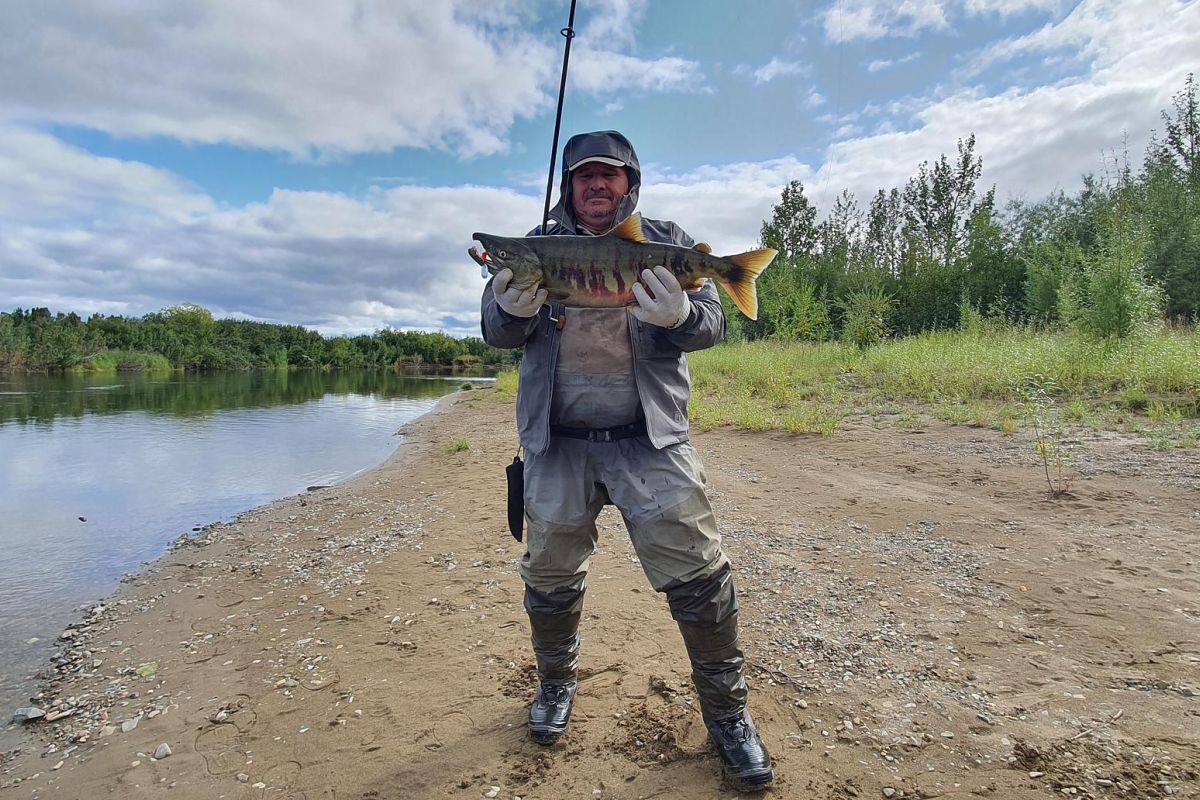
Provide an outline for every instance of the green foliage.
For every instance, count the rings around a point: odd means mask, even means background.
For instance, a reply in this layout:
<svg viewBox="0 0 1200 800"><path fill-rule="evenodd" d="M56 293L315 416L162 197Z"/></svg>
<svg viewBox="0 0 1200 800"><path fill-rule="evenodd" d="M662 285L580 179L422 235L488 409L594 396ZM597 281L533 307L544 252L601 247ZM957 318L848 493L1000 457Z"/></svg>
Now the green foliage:
<svg viewBox="0 0 1200 800"><path fill-rule="evenodd" d="M1040 323L1052 323L1060 320L1060 292L1065 284L1075 281L1078 274L1083 270L1084 254L1078 242L1057 239L1029 244L1022 256L1027 268L1025 288L1025 308L1031 320Z"/></svg>
<svg viewBox="0 0 1200 800"><path fill-rule="evenodd" d="M844 314L844 324L842 332L842 340L861 349L877 344L885 339L888 333L886 319L894 301L881 290L872 288L850 293L841 304Z"/></svg>
<svg viewBox="0 0 1200 800"><path fill-rule="evenodd" d="M956 154L920 163L901 189L878 189L864 215L851 193L840 193L821 221L798 180L789 183L761 232L762 241L780 250L780 255L759 281L760 320L732 325L730 340L874 340L872 331L863 329L863 317L845 313L868 292L882 292L893 299L885 322L899 336L962 327L964 310L973 309L985 320L1052 327L1063 325L1096 339L1118 339L1145 332L1166 315L1175 320L1200 320L1200 103L1192 76L1163 115L1164 133L1152 139L1143 169L1137 175L1126 165L1114 181L1086 176L1076 195L1058 192L1037 203L1013 202L1001 213L995 207L994 189L979 186L983 166L972 135L958 141Z"/></svg>
<svg viewBox="0 0 1200 800"><path fill-rule="evenodd" d="M497 374L495 384L495 390L500 399L508 401L515 400L517 392L519 379L519 371L515 368L509 368L503 370Z"/></svg>
<svg viewBox="0 0 1200 800"><path fill-rule="evenodd" d="M469 450L470 446L469 438L463 437L456 437L447 445L446 452L449 454L453 454L464 451Z"/></svg>
<svg viewBox="0 0 1200 800"><path fill-rule="evenodd" d="M85 372L168 372L174 369L170 362L159 354L125 351L104 350L86 359L79 366L79 370Z"/></svg>
<svg viewBox="0 0 1200 800"><path fill-rule="evenodd" d="M1167 299L1166 314L1171 318L1200 320L1200 103L1193 74L1189 75L1183 89L1172 98L1173 115L1163 112L1164 138L1153 138L1147 150L1143 181L1147 271L1149 276L1164 287Z"/></svg>
<svg viewBox="0 0 1200 800"><path fill-rule="evenodd" d="M1097 245L1080 270L1068 273L1059 291L1059 314L1065 323L1085 334L1097 338L1121 338L1144 332L1160 322L1164 301L1162 290L1148 280L1143 266L1146 247L1145 230L1139 225L1133 209L1132 187L1124 185L1117 188L1110 203L1099 213Z"/></svg>
<svg viewBox="0 0 1200 800"><path fill-rule="evenodd" d="M367 336L325 338L303 327L227 319L215 320L208 309L185 303L137 319L94 315L85 322L76 314L53 314L46 308L0 313L0 371L26 371L166 369L211 370L318 368L337 370L368 367L430 366L461 369L514 363L515 354L493 348L478 338L455 339L443 333L383 331Z"/></svg>

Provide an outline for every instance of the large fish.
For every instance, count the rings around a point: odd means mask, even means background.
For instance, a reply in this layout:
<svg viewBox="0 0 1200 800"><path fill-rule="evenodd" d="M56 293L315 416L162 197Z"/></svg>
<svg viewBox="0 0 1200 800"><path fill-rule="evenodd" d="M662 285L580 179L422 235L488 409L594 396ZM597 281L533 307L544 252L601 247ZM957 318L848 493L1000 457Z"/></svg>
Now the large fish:
<svg viewBox="0 0 1200 800"><path fill-rule="evenodd" d="M620 307L637 303L632 289L644 269L662 265L671 270L684 289L699 289L705 278L711 278L726 290L739 310L751 319L757 319L756 279L777 254L777 250L766 248L725 257L715 256L707 244L698 244L693 248L649 242L643 234L640 213L634 213L606 235L598 236L564 236L504 237L481 233L472 234L485 247L482 255L473 246L467 251L474 260L492 274L507 268L514 272L510 286L524 289L536 283L548 290L549 298L573 307Z"/></svg>

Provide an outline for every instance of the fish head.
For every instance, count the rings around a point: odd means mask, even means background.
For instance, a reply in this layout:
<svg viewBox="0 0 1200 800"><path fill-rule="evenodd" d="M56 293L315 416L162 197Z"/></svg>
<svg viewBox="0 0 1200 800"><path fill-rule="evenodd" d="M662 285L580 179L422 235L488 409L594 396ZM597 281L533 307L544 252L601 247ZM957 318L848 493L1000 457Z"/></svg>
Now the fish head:
<svg viewBox="0 0 1200 800"><path fill-rule="evenodd" d="M472 237L483 245L483 256L472 255L489 273L495 274L506 268L511 270L514 277L510 285L515 286L529 285L539 282L543 276L541 261L533 247L521 239L476 232Z"/></svg>

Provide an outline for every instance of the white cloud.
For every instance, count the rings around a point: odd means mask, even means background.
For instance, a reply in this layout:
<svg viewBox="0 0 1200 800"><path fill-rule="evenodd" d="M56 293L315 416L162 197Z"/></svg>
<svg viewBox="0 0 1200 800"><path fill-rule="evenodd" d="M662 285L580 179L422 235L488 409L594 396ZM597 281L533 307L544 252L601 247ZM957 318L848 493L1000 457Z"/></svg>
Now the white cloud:
<svg viewBox="0 0 1200 800"><path fill-rule="evenodd" d="M390 150L397 147L444 148L468 157L505 151L507 131L517 118L541 114L552 106L561 64L561 46L535 27L516 2L479 4L463 0L363 0L352 5L314 0L259 0L247 4L207 0L184 4L132 4L118 0L97 0L84 4L0 3L0 29L6 33L0 57L0 121L84 126L120 137L164 136L186 142L228 144L285 151L304 158ZM642 59L623 54L640 16L640 1L608 0L579 37L573 88L602 93L632 88L658 92L694 87L701 82L695 62L673 57Z"/></svg>
<svg viewBox="0 0 1200 800"><path fill-rule="evenodd" d="M212 200L172 173L145 165L96 156L47 134L0 124L0 218L9 224L20 222L60 222L86 216L97 218L120 213L127 216L146 213L183 221L197 214L210 212L216 207Z"/></svg>
<svg viewBox="0 0 1200 800"><path fill-rule="evenodd" d="M337 193L276 190L266 201L235 208L221 207L168 174L133 162L101 158L70 149L45 134L36 134L37 148L17 148L6 172L26 176L22 181L0 180L0 209L13 209L31 184L53 183L69 170L85 195L100 195L99 186L134 186L84 225L73 225L60 216L35 214L16 219L0 235L0 293L6 308L48 305L57 310L139 316L178 303L195 302L222 316L301 324L328 333L366 333L382 327L443 329L454 335L476 335L481 277L466 253L475 231L523 235L542 208L540 195L482 186L376 188L357 198ZM812 175L808 166L789 158L767 162L704 167L684 174L666 173L649 164L640 207L650 217L672 219L725 254L753 247L761 224L788 180ZM42 154L55 148L71 156L60 165ZM0 141L15 142L10 131Z"/></svg>
<svg viewBox="0 0 1200 800"><path fill-rule="evenodd" d="M948 28L945 0L902 0L898 3L891 0L838 0L823 13L823 25L827 41L838 43L859 39L872 40L890 36L912 36L923 30Z"/></svg>
<svg viewBox="0 0 1200 800"><path fill-rule="evenodd" d="M964 8L967 13L973 15L990 15L1009 16L1030 11L1057 12L1063 6L1064 0L965 0Z"/></svg>
<svg viewBox="0 0 1200 800"><path fill-rule="evenodd" d="M900 58L888 60L884 59L874 60L869 63L867 67L868 72L872 73L910 62L920 57L921 52L914 52Z"/></svg>
<svg viewBox="0 0 1200 800"><path fill-rule="evenodd" d="M811 66L800 61L784 61L774 56L768 63L753 70L752 75L756 84L764 84L781 77L806 75L811 72Z"/></svg>
<svg viewBox="0 0 1200 800"><path fill-rule="evenodd" d="M1085 0L1063 21L994 48L989 58L1067 47L1086 55L1092 63L1089 75L1028 90L1014 88L992 97L975 88L919 103L912 97L888 110L909 115L916 124L901 132L892 131L835 143L829 149L817 181L822 201L828 202L842 188L850 188L864 203L876 189L898 185L915 172L917 164L954 152L956 140L974 132L984 164L984 182L997 184L1000 199L1019 193L1035 200L1058 188L1074 191L1082 174L1103 171L1102 154L1121 148L1127 136L1132 162L1138 165L1150 130L1159 124L1159 112L1169 104L1170 96L1181 88L1200 41L1200 3L1162 0L1133 4L1112 0Z"/></svg>
<svg viewBox="0 0 1200 800"><path fill-rule="evenodd" d="M697 62L679 57L669 56L648 60L611 52L584 50L577 55L572 50L570 88L593 93L608 93L632 90L660 92L677 91L705 91L704 77Z"/></svg>
<svg viewBox="0 0 1200 800"><path fill-rule="evenodd" d="M1010 16L1030 11L1053 12L1061 8L1064 0L899 0L835 0L822 14L823 27L827 41L838 43L859 40L874 40L887 37L912 37L925 30L946 30L950 28L951 19L960 15L973 16Z"/></svg>
<svg viewBox="0 0 1200 800"><path fill-rule="evenodd" d="M813 168L792 157L764 161L705 166L680 174L662 171L655 165L647 165L639 206L647 217L674 220L698 241L707 241L717 254L726 255L754 248L764 219L769 218L772 208L780 199L782 189L791 180L808 181L813 174Z"/></svg>

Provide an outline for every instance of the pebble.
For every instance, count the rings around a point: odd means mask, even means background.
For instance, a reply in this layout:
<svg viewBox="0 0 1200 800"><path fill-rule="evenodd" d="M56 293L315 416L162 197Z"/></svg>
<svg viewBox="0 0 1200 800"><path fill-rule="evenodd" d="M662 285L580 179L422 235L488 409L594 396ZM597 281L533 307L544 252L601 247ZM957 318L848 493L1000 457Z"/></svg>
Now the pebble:
<svg viewBox="0 0 1200 800"><path fill-rule="evenodd" d="M172 751L170 747L167 743L162 743L154 750L154 758L158 760L164 759L172 755Z"/></svg>
<svg viewBox="0 0 1200 800"><path fill-rule="evenodd" d="M882 789L882 793L885 798L890 798L895 797L896 791L893 787L885 787Z"/></svg>
<svg viewBox="0 0 1200 800"><path fill-rule="evenodd" d="M484 796L490 798L494 798L498 796L502 788L498 786L491 786Z"/></svg>
<svg viewBox="0 0 1200 800"><path fill-rule="evenodd" d="M16 709L12 718L14 722L21 723L39 719L45 716L46 712L42 709L37 707L23 707Z"/></svg>

